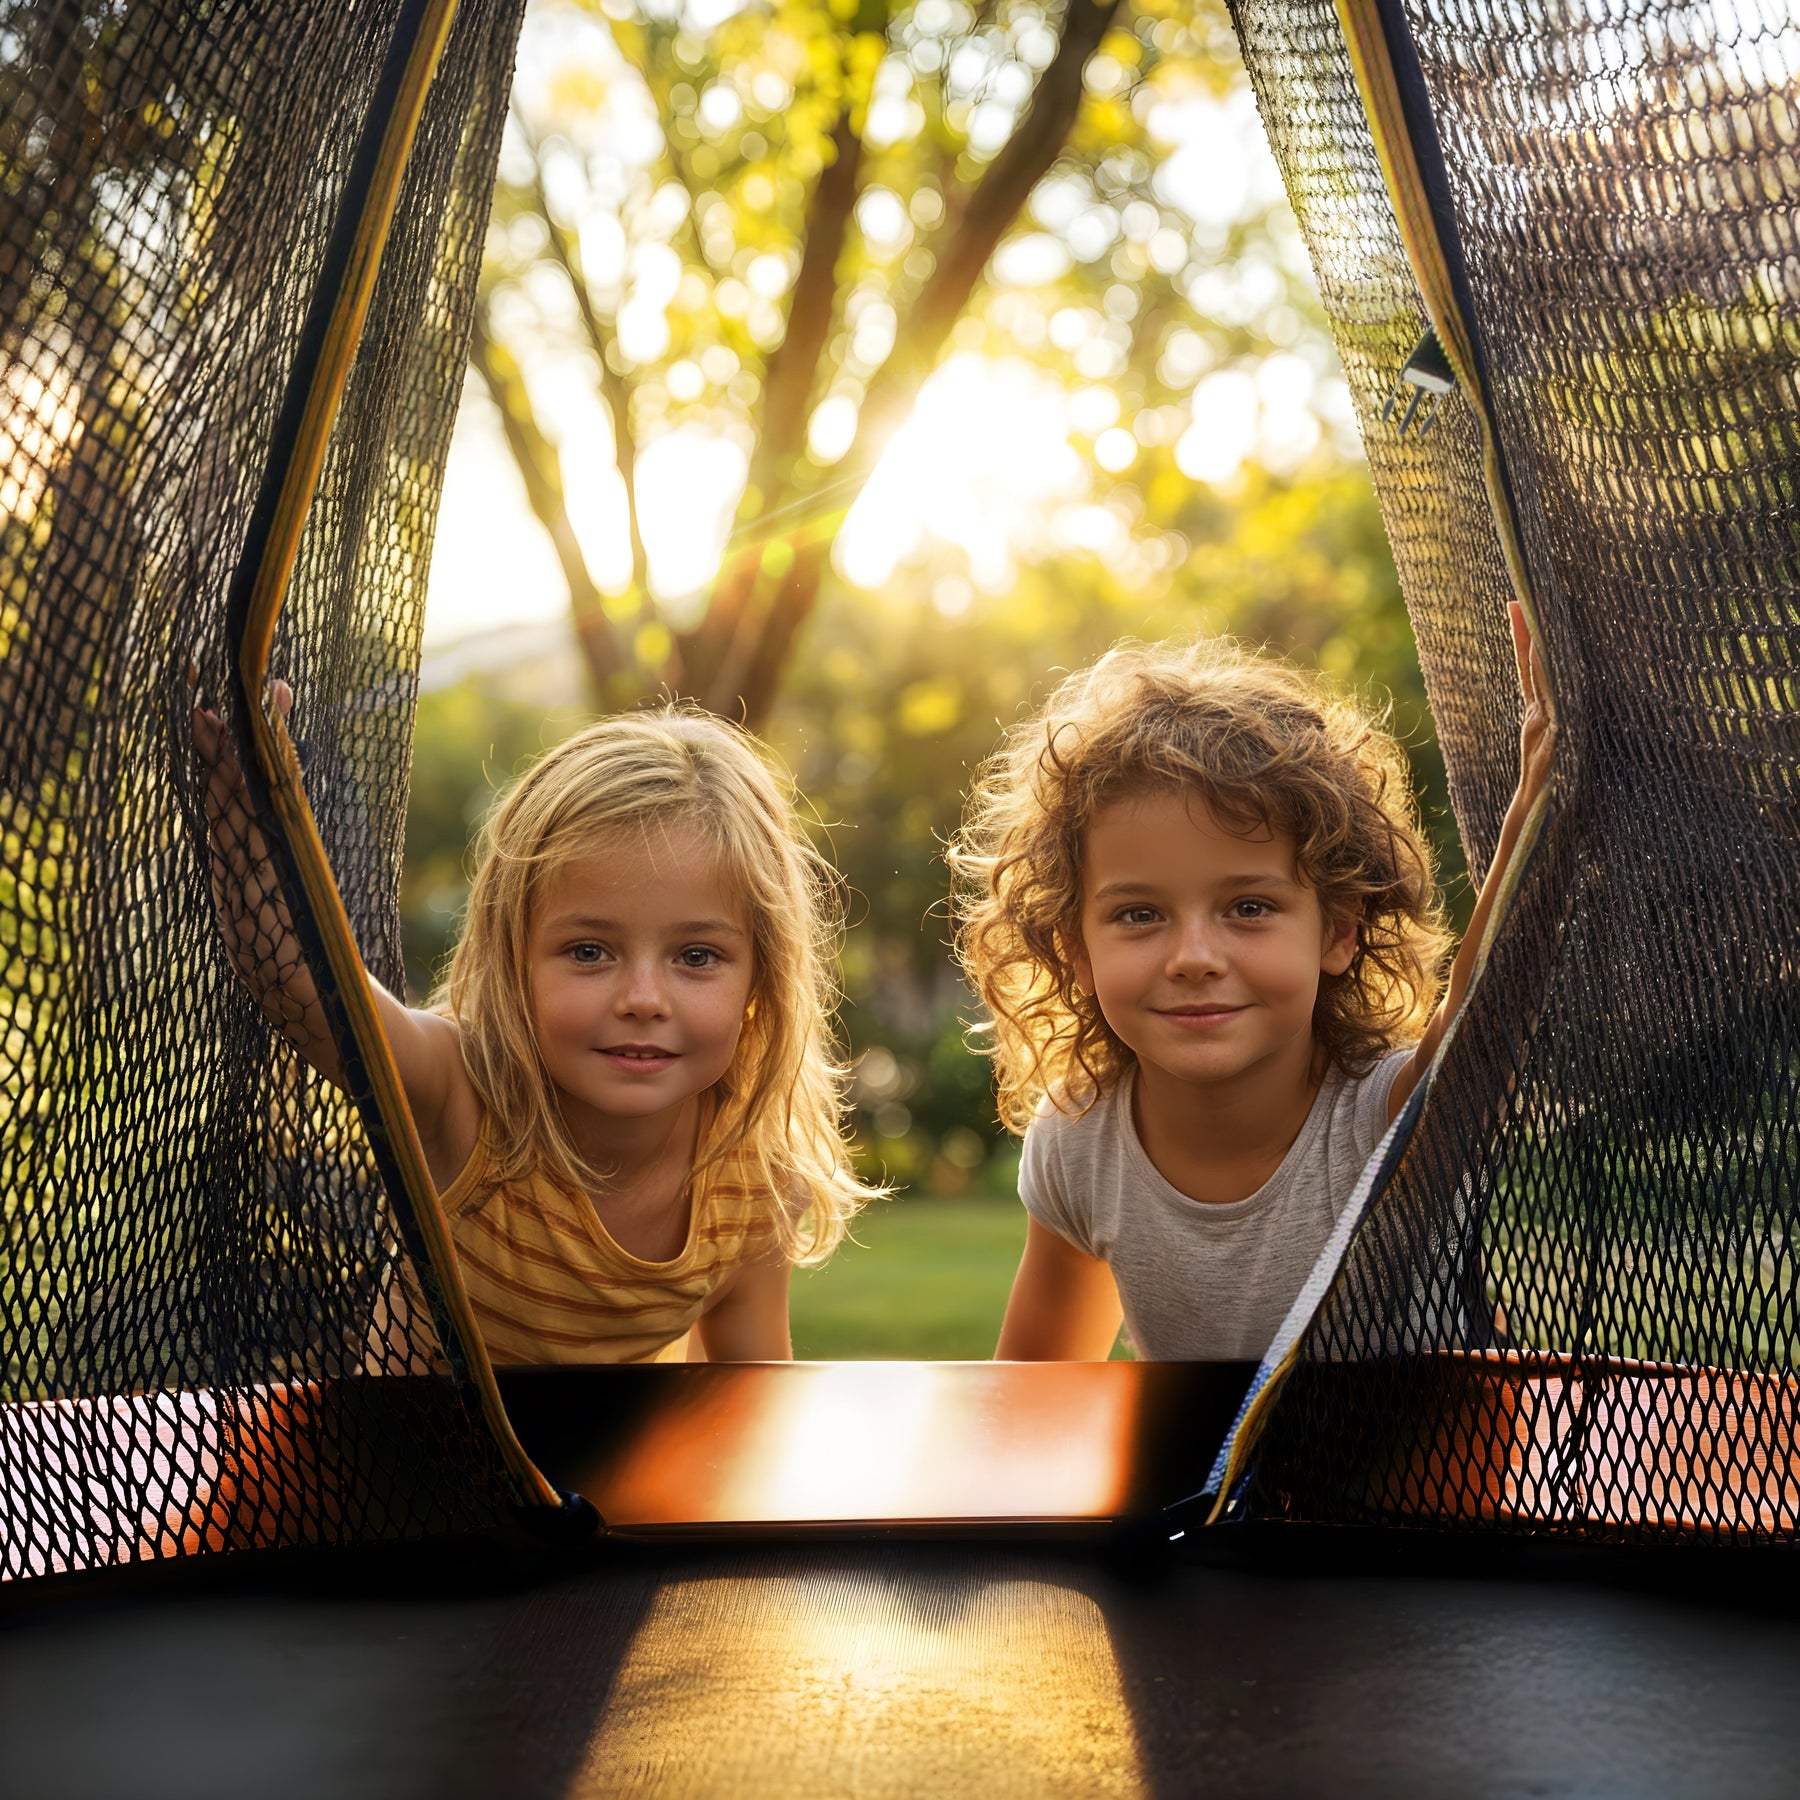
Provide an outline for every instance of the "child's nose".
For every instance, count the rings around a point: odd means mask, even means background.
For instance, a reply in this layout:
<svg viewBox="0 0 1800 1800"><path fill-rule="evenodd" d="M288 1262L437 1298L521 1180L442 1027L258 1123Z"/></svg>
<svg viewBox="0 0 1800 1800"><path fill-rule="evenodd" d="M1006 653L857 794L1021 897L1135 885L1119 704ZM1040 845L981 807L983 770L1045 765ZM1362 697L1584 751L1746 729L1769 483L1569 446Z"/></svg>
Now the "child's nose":
<svg viewBox="0 0 1800 1800"><path fill-rule="evenodd" d="M668 1012L667 990L660 968L654 960L643 960L627 964L626 979L619 989L617 1003L620 1013L631 1016L662 1016Z"/></svg>
<svg viewBox="0 0 1800 1800"><path fill-rule="evenodd" d="M1202 919L1184 920L1171 945L1170 973L1191 978L1198 975L1221 972L1224 966L1223 948L1217 932L1213 930L1210 921Z"/></svg>

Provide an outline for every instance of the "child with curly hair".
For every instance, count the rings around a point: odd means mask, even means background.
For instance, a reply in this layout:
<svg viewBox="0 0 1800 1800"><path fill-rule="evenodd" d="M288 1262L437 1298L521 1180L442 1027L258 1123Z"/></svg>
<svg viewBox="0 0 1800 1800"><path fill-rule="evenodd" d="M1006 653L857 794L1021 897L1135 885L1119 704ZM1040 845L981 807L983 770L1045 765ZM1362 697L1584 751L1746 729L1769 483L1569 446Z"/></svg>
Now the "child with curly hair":
<svg viewBox="0 0 1800 1800"><path fill-rule="evenodd" d="M1284 663L1212 640L1120 645L1061 684L1038 714L1014 728L980 774L951 861L958 881L959 955L988 1012L1003 1121L1024 1136L1019 1188L1030 1222L996 1353L1006 1359L1098 1359L1109 1354L1123 1317L1138 1355L1156 1360L1258 1358L1304 1283L1362 1169L1430 1062L1465 993L1503 868L1549 771L1554 738L1524 618L1514 607L1513 631L1525 701L1520 781L1465 940L1439 993L1447 937L1431 859L1399 745L1360 709Z"/></svg>

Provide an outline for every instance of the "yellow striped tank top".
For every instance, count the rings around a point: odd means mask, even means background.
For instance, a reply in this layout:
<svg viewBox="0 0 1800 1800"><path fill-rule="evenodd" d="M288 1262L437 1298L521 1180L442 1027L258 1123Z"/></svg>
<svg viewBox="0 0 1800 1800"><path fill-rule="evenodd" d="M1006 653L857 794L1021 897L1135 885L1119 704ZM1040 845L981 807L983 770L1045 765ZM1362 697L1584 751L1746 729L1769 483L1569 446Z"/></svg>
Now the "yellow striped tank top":
<svg viewBox="0 0 1800 1800"><path fill-rule="evenodd" d="M665 1263L639 1259L614 1242L588 1198L567 1193L539 1175L523 1190L496 1186L491 1177L491 1154L483 1133L469 1162L441 1199L474 1315L495 1365L685 1361L690 1330L717 1289L744 1263L764 1257L775 1247L774 1194L751 1173L747 1159L728 1154L697 1174L691 1186L688 1238L680 1254Z"/></svg>

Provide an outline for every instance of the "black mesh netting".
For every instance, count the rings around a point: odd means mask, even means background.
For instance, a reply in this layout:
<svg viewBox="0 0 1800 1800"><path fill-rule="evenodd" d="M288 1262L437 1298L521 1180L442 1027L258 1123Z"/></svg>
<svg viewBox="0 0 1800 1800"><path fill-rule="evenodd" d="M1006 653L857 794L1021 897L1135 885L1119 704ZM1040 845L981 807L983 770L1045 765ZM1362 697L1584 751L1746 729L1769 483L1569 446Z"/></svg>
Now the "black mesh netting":
<svg viewBox="0 0 1800 1800"><path fill-rule="evenodd" d="M234 971L231 914L254 914L267 861L247 797L210 811L190 720L195 693L246 756L226 611L306 312L402 8L365 1L335 7L68 1L0 5L0 1578L207 1548L396 1536L481 1522L508 1497L488 1440L448 1379L431 1377L430 1325L386 1321L399 1237L357 1112L267 1022L290 1001L276 981L260 1006ZM308 519L270 667L291 685L309 795L365 960L378 978L400 982L396 885L425 580L517 31L519 0L468 0L459 11L415 141L375 295Z"/></svg>
<svg viewBox="0 0 1800 1800"><path fill-rule="evenodd" d="M1800 254L1800 30L1785 9L1594 0L1496 8L1406 0L1388 18L1417 46L1561 716L1553 812L1396 1172L1362 1223L1263 1437L1251 1493L1257 1511L1318 1520L1480 1525L1616 1536L1794 1536L1800 1527L1796 1267L1800 894ZM1455 399L1423 445L1378 414L1424 320L1330 0L1238 0L1239 34L1351 377L1474 864L1485 861L1516 769L1516 687L1505 642L1505 580L1467 400Z"/></svg>
<svg viewBox="0 0 1800 1800"><path fill-rule="evenodd" d="M1396 1173L1359 1232L1261 1444L1253 1502L1294 1517L1791 1537L1800 1521L1793 1367L1800 1328L1793 1255L1800 507L1796 507L1800 32L1778 8L1609 4L1473 10L1412 0L1404 9L1430 100L1562 717L1555 808ZM225 614L309 301L400 8L0 2L0 1577L221 1547L398 1536L491 1519L510 1496L485 1434L432 1362L428 1327L392 1318L399 1235L355 1110L289 1047L306 1016L253 802L229 777L244 740ZM517 23L518 0L469 0L438 71L293 578L272 667L291 687L312 805L366 962L398 981L394 894L425 573ZM1475 868L1485 867L1514 774L1516 709L1502 602L1508 594L1467 402L1451 401L1429 438L1403 437L1378 409L1425 321L1329 3L1239 0L1240 34L1355 389ZM193 694L222 720L210 769L192 744Z"/></svg>

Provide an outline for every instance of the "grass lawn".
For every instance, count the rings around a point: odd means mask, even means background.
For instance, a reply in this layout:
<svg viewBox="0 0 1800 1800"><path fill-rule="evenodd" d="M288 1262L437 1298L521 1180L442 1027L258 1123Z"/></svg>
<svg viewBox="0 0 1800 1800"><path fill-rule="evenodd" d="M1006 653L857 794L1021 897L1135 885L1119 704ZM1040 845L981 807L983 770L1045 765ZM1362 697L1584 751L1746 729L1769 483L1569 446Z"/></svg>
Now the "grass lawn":
<svg viewBox="0 0 1800 1800"><path fill-rule="evenodd" d="M1026 1214L1015 1198L977 1194L953 1197L922 1196L875 1203L855 1222L856 1242L846 1242L822 1270L796 1270L792 1284L791 1317L795 1355L802 1359L982 1360L992 1355L1026 1230Z"/></svg>
<svg viewBox="0 0 1800 1800"><path fill-rule="evenodd" d="M977 1193L952 1197L925 1195L875 1203L856 1221L856 1242L846 1242L822 1270L794 1272L790 1312L795 1357L814 1360L984 1360L992 1356L1026 1233L1026 1214L1014 1196ZM1131 1356L1122 1334L1113 1359Z"/></svg>

